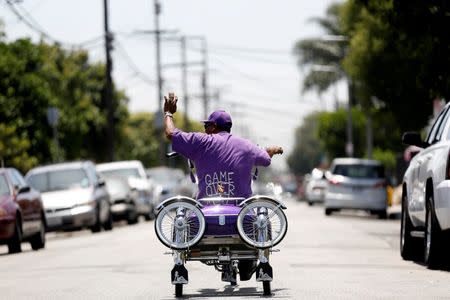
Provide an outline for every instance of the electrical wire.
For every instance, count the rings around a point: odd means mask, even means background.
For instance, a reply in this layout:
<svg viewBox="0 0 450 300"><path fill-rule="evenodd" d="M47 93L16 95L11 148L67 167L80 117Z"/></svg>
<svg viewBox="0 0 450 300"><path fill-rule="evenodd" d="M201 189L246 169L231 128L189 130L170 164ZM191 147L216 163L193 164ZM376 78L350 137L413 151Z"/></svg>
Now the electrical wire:
<svg viewBox="0 0 450 300"><path fill-rule="evenodd" d="M147 76L146 74L142 72L139 68L134 62L131 57L127 52L121 42L117 39L116 40L115 38L114 43L118 50L118 54L120 54L124 59L132 71L134 71L134 74L138 77L143 81L151 85L156 85L156 81Z"/></svg>
<svg viewBox="0 0 450 300"><path fill-rule="evenodd" d="M6 5L17 18L28 27L32 30L39 34L43 37L52 42L69 48L81 48L97 42L105 37L103 35L96 37L80 43L73 43L63 42L55 38L48 33L35 19L21 4L15 3L11 0L6 0Z"/></svg>
<svg viewBox="0 0 450 300"><path fill-rule="evenodd" d="M290 51L279 49L273 49L253 48L244 48L231 46L215 44L211 44L209 48L227 51L251 53L263 54L276 55L283 55L283 56L292 54L292 52Z"/></svg>

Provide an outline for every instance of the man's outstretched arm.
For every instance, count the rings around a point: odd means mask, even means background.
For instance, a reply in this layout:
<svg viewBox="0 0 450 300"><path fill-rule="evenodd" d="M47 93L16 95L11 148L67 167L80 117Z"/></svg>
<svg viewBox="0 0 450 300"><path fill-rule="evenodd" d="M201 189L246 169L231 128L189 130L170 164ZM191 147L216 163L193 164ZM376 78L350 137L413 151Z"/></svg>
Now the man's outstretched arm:
<svg viewBox="0 0 450 300"><path fill-rule="evenodd" d="M171 141L172 139L173 133L175 129L175 126L173 122L173 115L176 111L177 109L177 105L178 97L173 93L169 93L169 95L164 97L165 102L164 103L164 120L165 134L167 139Z"/></svg>

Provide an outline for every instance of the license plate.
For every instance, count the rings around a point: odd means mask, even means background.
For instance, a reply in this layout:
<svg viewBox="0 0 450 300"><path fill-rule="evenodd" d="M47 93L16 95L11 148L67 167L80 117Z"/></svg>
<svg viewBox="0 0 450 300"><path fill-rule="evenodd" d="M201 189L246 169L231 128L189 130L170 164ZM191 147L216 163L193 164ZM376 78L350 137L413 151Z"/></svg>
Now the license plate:
<svg viewBox="0 0 450 300"><path fill-rule="evenodd" d="M52 218L48 218L47 222L49 224L47 225L51 227L55 226L62 225L62 217L51 217Z"/></svg>
<svg viewBox="0 0 450 300"><path fill-rule="evenodd" d="M362 187L354 186L356 187L352 187L352 191L355 192L361 192L363 188Z"/></svg>

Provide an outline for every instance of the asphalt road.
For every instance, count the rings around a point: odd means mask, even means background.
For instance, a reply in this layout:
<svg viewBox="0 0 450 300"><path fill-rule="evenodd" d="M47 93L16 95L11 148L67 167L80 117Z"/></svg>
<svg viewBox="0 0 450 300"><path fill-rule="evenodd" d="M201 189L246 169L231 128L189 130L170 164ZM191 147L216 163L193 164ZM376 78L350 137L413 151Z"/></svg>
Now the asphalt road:
<svg viewBox="0 0 450 300"><path fill-rule="evenodd" d="M281 250L270 257L274 272L274 280L272 284L273 298L280 299L450 299L450 272L429 270L419 263L403 261L399 254L399 220L380 220L362 213L344 212L326 217L321 206L309 207L303 203L288 199L286 212L289 222L288 234L283 242L277 248ZM119 225L111 232L92 234L88 231L69 233L48 233L46 249L34 253L28 244L23 244L24 252L14 255L8 255L6 246L0 246L0 299L174 299L174 289L170 282L171 256L163 254L166 250L159 242L154 234L153 222L142 222L134 226ZM262 284L252 279L233 287L220 280L220 274L210 267L197 262L187 262L190 283L184 287L185 299L258 299L262 297Z"/></svg>

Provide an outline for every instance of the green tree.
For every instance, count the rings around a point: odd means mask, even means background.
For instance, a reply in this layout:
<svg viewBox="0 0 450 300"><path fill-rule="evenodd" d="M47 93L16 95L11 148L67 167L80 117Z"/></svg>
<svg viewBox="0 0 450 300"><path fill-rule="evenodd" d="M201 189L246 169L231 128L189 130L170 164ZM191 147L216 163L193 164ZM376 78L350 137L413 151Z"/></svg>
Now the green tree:
<svg viewBox="0 0 450 300"><path fill-rule="evenodd" d="M294 47L294 55L298 57L298 65L300 69L309 66L307 73L303 81L303 91L314 90L321 93L328 89L329 87L345 77L341 64L342 61L345 56L347 44L340 41L327 40L325 36L342 37L345 33L341 30L340 19L340 10L341 4L333 4L328 7L325 18L313 18L312 21L319 24L325 33L323 38L304 39L297 42ZM329 68L325 70L319 69L318 66L324 66Z"/></svg>
<svg viewBox="0 0 450 300"><path fill-rule="evenodd" d="M325 152L322 147L318 136L319 117L321 113L313 113L304 118L302 125L297 128L295 132L294 148L287 158L287 161L290 171L297 175L302 175L310 172L315 167L319 166L325 160Z"/></svg>
<svg viewBox="0 0 450 300"><path fill-rule="evenodd" d="M54 106L59 110L60 116L58 126L58 138L63 159L71 160L88 158L101 162L105 156L105 150L102 146L106 128L105 111L102 96L104 84L104 66L100 64L93 64L89 62L89 58L86 51L67 51L56 45L50 45L43 43L35 44L27 39L20 39L10 43L0 41L0 124L6 124L15 129L17 136L24 140L28 157L32 158L30 166L36 163L45 163L54 160L53 134L47 120L47 109ZM118 145L123 137L121 128L129 114L126 107L127 99L123 92L115 91L114 96L116 107L116 136ZM18 160L11 156L4 157L6 164L14 165Z"/></svg>
<svg viewBox="0 0 450 300"><path fill-rule="evenodd" d="M450 9L445 0L422 1L415 0L411 1L390 0L386 1L360 0L349 0L345 5L342 16L343 27L351 36L350 50L344 62L344 66L347 72L365 86L364 92L368 95L376 96L383 104L382 110L392 112L401 131L410 130L418 130L426 124L432 108L431 101L437 97L449 98L450 89L450 58L448 54L450 49L450 38L448 34Z"/></svg>
<svg viewBox="0 0 450 300"><path fill-rule="evenodd" d="M163 164L159 158L159 141L160 137L158 132L155 128L155 115L152 113L143 112L131 114L121 132L123 139L117 150L117 155L119 160L136 159L142 161L145 167L150 167L158 166ZM176 127L183 129L184 121L184 117L182 113L178 113L175 115L174 122ZM178 158L169 160L169 164L180 167L185 167L186 163L183 158ZM200 122L189 120L189 126L192 131L203 131Z"/></svg>
<svg viewBox="0 0 450 300"><path fill-rule="evenodd" d="M318 135L320 139L322 147L325 149L330 158L341 157L345 157L346 127L347 111L340 109L335 112L323 112L319 115L318 124ZM354 157L364 157L365 141L365 134L366 118L363 112L359 109L353 107L352 111L353 129Z"/></svg>

